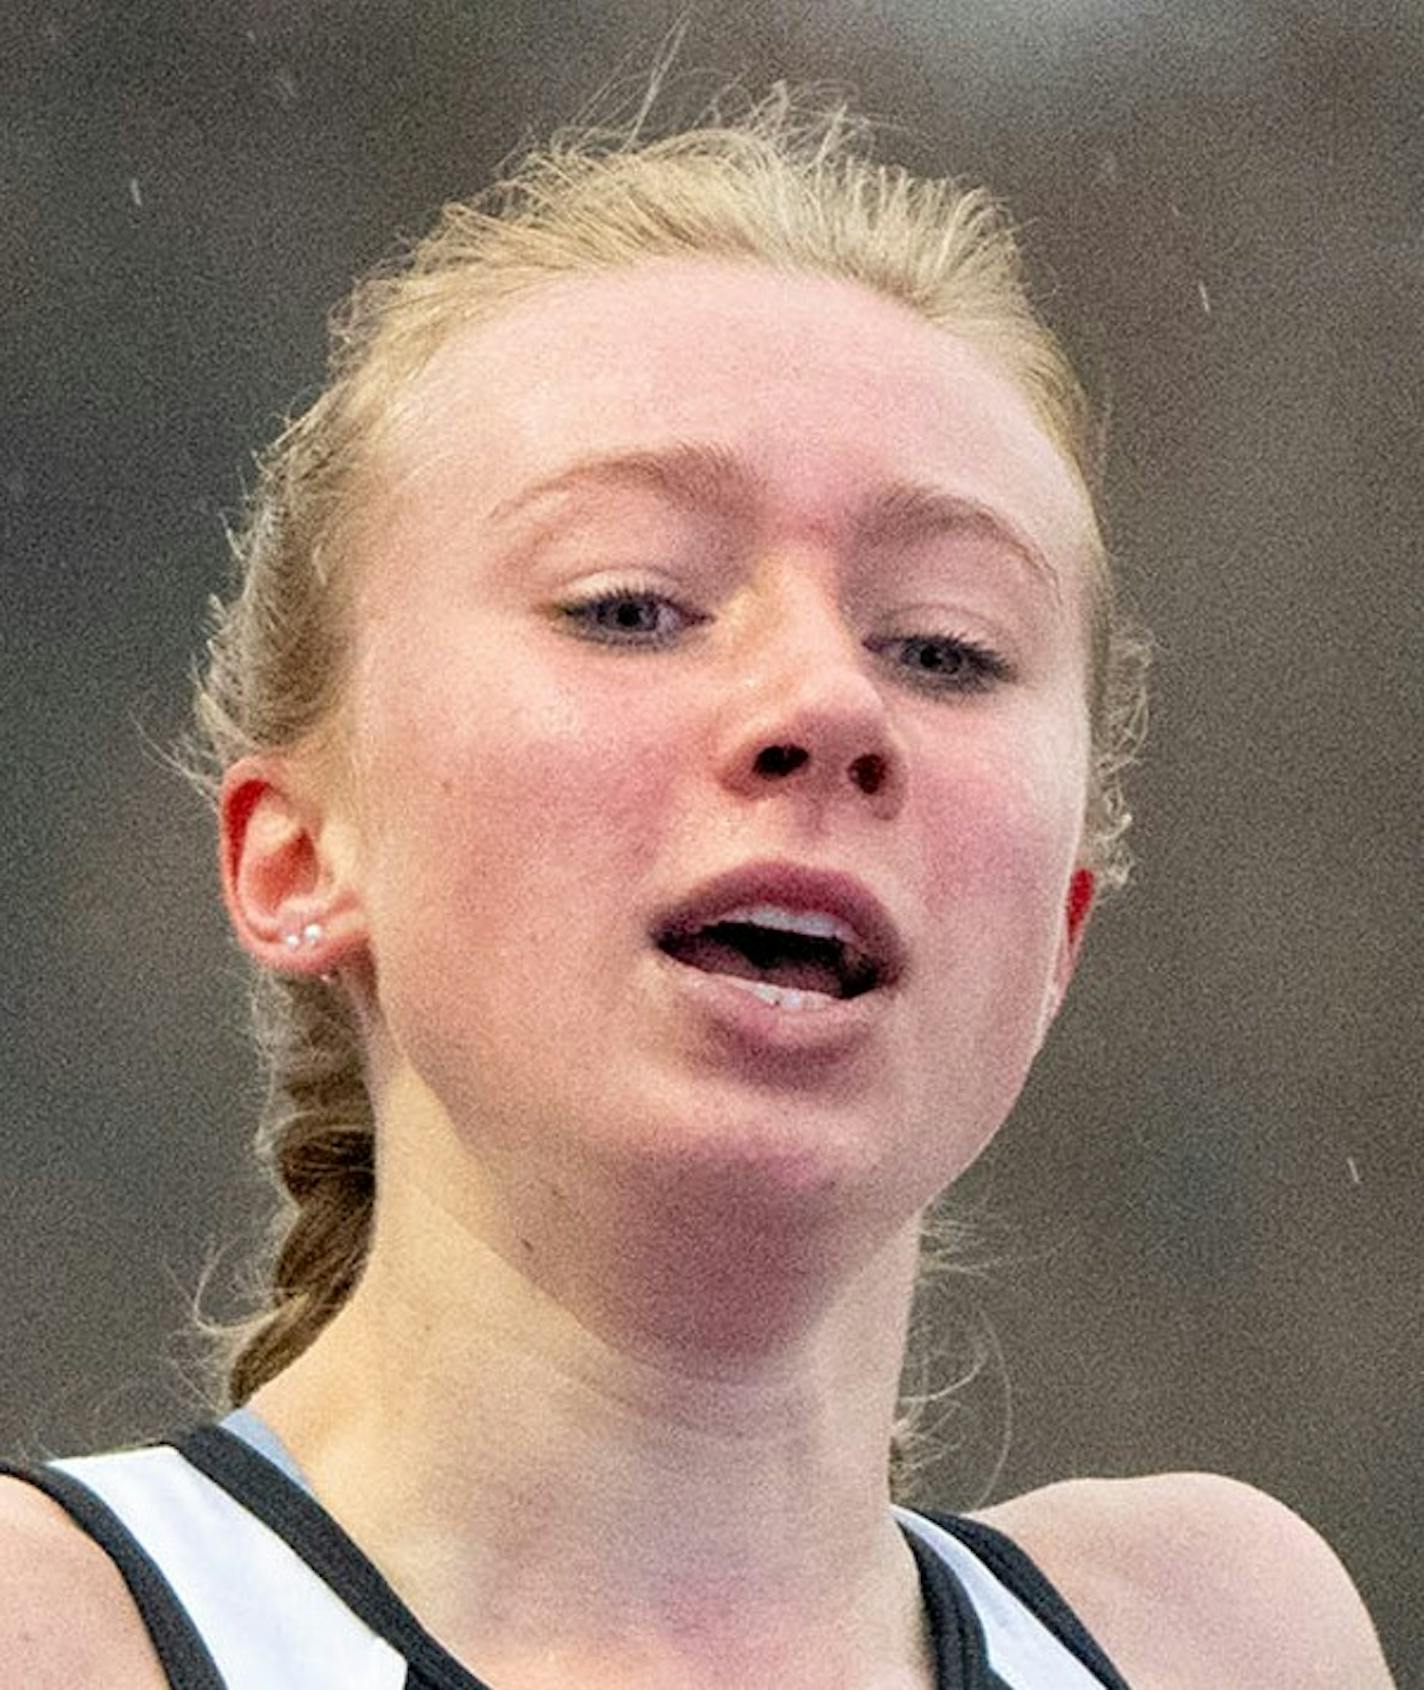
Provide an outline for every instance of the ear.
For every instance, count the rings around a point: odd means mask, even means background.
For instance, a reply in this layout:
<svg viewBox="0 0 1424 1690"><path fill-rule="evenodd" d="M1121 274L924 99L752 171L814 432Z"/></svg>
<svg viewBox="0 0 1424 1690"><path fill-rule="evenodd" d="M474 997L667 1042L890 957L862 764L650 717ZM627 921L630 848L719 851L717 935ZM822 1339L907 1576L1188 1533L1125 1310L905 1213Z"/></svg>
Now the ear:
<svg viewBox="0 0 1424 1690"><path fill-rule="evenodd" d="M238 941L257 962L276 971L314 976L328 974L367 951L368 932L355 878L355 854L347 827L329 816L291 763L275 757L249 756L227 769L219 795L220 863L224 899Z"/></svg>
<svg viewBox="0 0 1424 1690"><path fill-rule="evenodd" d="M1092 870L1080 866L1070 877L1065 903L1062 930L1040 1036L1045 1036L1061 1006L1074 973L1096 894L1096 878Z"/></svg>

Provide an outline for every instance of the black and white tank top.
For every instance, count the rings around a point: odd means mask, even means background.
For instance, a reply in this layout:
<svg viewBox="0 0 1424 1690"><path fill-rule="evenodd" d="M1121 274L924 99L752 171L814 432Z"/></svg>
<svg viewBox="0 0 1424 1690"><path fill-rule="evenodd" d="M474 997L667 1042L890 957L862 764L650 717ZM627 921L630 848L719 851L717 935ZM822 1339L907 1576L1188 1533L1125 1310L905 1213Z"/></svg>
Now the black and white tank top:
<svg viewBox="0 0 1424 1690"><path fill-rule="evenodd" d="M257 1415L245 1409L164 1443L1 1471L26 1480L51 1495L114 1561L137 1604L173 1690L492 1690L441 1646L311 1493L284 1447ZM895 1509L916 1559L936 1649L939 1690L1128 1690L1123 1680L1040 1570L1008 1537L975 1521Z"/></svg>

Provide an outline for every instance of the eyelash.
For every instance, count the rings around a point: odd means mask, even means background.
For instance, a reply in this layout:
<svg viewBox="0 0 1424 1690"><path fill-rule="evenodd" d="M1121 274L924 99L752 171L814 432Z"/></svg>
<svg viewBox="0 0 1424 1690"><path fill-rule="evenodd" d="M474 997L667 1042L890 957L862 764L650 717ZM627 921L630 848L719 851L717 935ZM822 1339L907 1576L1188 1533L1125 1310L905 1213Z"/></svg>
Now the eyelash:
<svg viewBox="0 0 1424 1690"><path fill-rule="evenodd" d="M954 673L907 665L913 684L932 691L962 694L988 692L994 685L1014 678L1010 663L992 649L956 633L900 635L871 648L879 650L886 644L936 644L949 648L955 661L964 666L963 672ZM668 645L674 635L646 634L638 629L596 631L586 618L615 604L637 601L671 606L694 625L710 618L686 610L667 594L631 584L612 586L588 598L559 606L560 614L571 623L584 625L584 637L613 646L641 644L652 649Z"/></svg>

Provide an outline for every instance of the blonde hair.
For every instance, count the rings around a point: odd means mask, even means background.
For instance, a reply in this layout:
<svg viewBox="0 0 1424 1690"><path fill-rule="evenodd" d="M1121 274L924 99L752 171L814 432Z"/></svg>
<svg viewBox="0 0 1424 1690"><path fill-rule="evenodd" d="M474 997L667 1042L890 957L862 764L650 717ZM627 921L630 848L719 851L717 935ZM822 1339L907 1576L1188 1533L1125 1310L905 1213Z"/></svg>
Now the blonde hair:
<svg viewBox="0 0 1424 1690"><path fill-rule="evenodd" d="M196 694L197 733L184 759L189 773L213 798L225 768L245 753L321 744L341 715L348 576L342 565L346 533L386 431L413 379L454 329L487 319L554 278L632 266L657 257L708 257L838 277L869 287L986 349L1020 386L1050 437L1093 492L1096 442L1085 398L1066 358L1028 300L1016 237L987 192L873 161L865 125L840 107L807 112L782 87L742 116L658 139L596 130L562 134L528 153L482 196L446 207L434 229L402 258L362 281L333 322L330 378L323 393L266 451L243 528L233 539L239 586L229 602L217 602L207 667ZM348 1296L366 1260L374 1195L373 1123L355 1017L339 990L316 981L261 974L256 987L256 1025L272 1083L257 1142L284 1195L251 1318L217 1330L230 1400L240 1403L305 1349ZM1093 762L1085 825L1085 856L1105 888L1125 881L1127 813L1118 780L1141 731L1145 645L1119 612L1105 553L1092 560L1089 708Z"/></svg>

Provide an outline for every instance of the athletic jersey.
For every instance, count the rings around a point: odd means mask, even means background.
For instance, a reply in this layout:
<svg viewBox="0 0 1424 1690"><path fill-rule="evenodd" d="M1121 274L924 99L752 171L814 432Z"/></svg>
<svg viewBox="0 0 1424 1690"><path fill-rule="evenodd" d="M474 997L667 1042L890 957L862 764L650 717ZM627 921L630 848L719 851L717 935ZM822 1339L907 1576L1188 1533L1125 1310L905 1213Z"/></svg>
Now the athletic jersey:
<svg viewBox="0 0 1424 1690"><path fill-rule="evenodd" d="M439 1644L314 1496L276 1435L252 1411L242 1408L219 1423L140 1448L0 1470L33 1484L54 1498L115 1563L140 1611L173 1690L492 1690ZM894 1510L916 1559L936 1653L938 1690L1128 1690L1121 1677L1038 1568L1004 1535L975 1521Z"/></svg>

